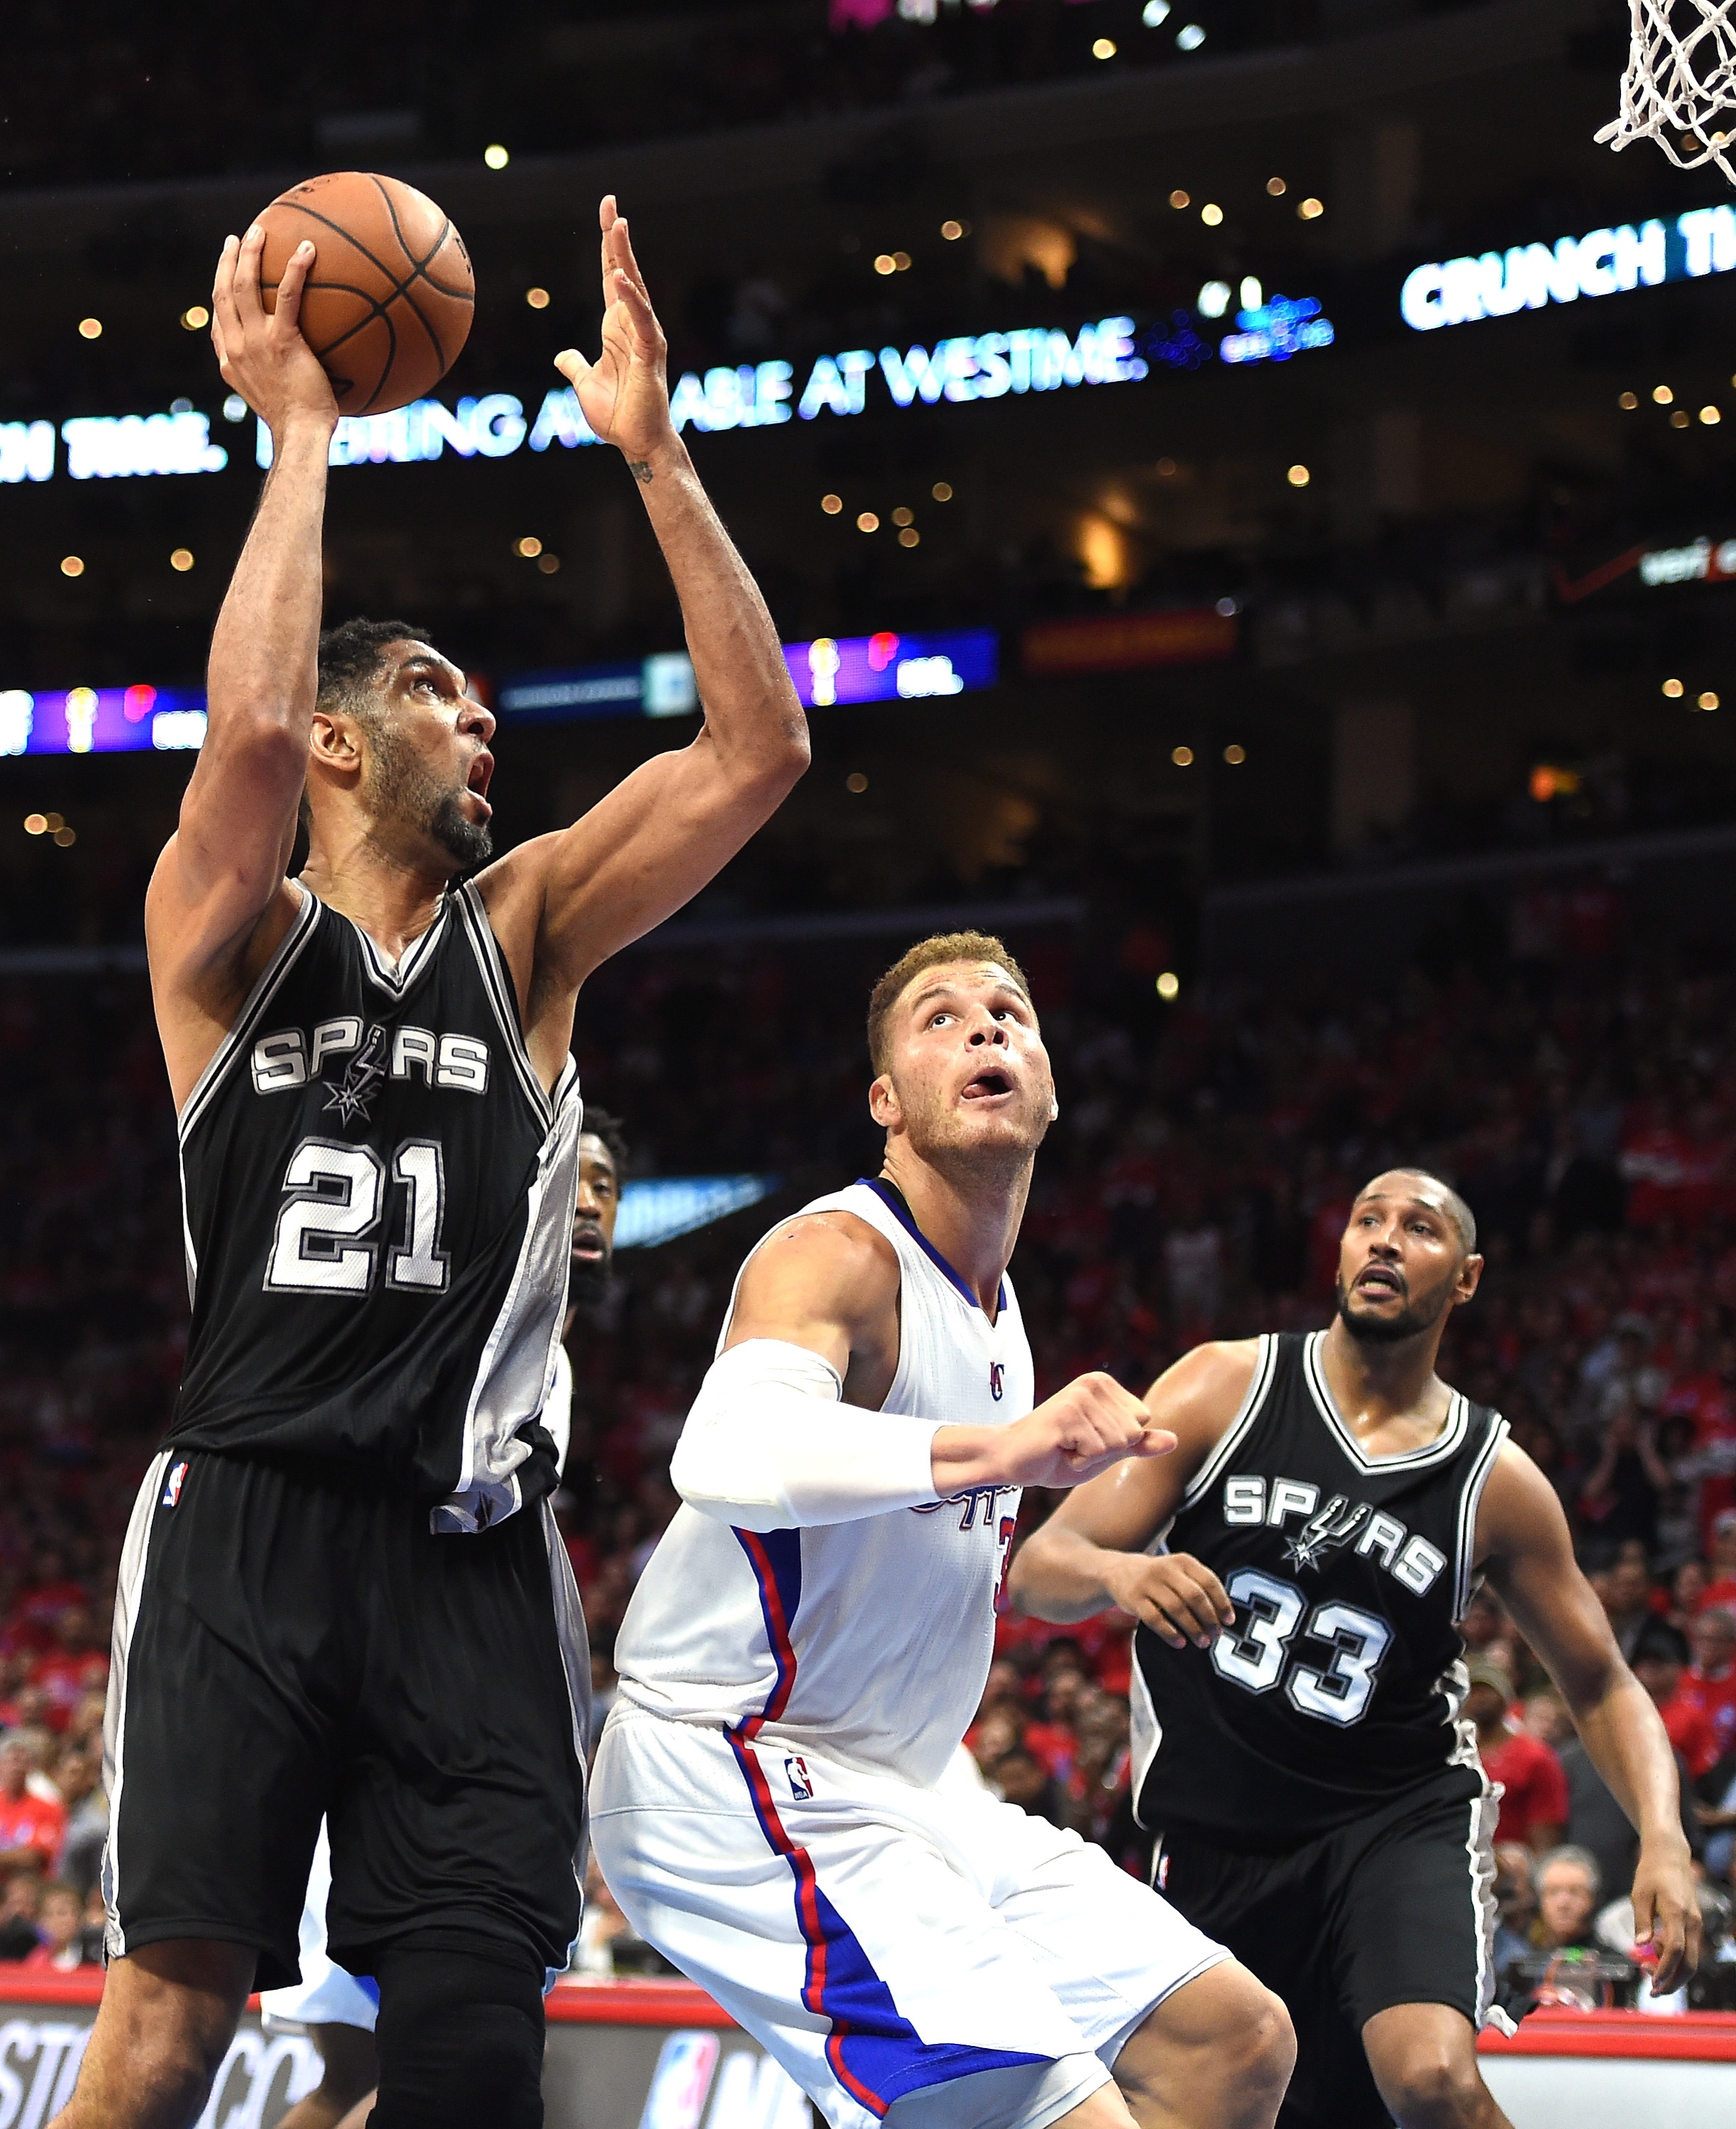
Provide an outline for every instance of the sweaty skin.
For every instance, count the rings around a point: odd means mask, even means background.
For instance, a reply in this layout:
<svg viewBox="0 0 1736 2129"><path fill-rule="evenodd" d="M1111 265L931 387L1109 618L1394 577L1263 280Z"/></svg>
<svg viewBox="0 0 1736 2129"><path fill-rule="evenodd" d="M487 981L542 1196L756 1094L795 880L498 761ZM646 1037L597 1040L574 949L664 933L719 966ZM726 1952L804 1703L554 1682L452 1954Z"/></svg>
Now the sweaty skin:
<svg viewBox="0 0 1736 2129"><path fill-rule="evenodd" d="M1633 1890L1636 1938L1654 1951L1658 1991L1676 1987L1697 1964L1701 1931L1672 1754L1657 1712L1621 1657L1602 1608L1574 1559L1571 1534L1555 1491L1529 1456L1509 1441L1502 1446L1481 1497L1475 1531L1476 1562L1558 1685L1595 1765L1642 1837ZM1177 1439L1175 1455L1156 1462L1127 1462L1071 1493L1013 1559L1009 1601L1037 1617L1071 1623L1114 1606L1143 1622L1173 1646L1208 1646L1235 1615L1219 1578L1191 1555L1144 1554L1237 1412L1252 1381L1257 1346L1241 1340L1202 1346L1183 1357L1147 1393L1149 1411ZM1370 1458L1401 1455L1435 1440L1445 1423L1452 1393L1434 1372L1439 1343L1452 1310L1472 1299L1483 1260L1470 1253L1439 1185L1409 1170L1376 1177L1354 1204L1340 1248L1339 1311L1324 1339L1324 1372L1339 1410ZM1431 2047L1440 2033L1422 2014L1443 2007L1405 2007L1380 2014L1366 2035L1378 2083L1392 2059L1391 2031L1428 2023ZM1445 2012L1470 2047L1469 2028L1457 2013ZM1347 1312L1366 1328L1360 1338L1346 1327Z"/></svg>

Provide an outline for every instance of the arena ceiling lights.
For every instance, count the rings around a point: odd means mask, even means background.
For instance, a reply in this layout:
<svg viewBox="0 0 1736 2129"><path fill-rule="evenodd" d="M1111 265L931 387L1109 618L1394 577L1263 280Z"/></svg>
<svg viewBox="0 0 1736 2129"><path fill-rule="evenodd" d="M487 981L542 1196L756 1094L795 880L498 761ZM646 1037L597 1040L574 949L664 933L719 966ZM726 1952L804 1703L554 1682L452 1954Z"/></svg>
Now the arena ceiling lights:
<svg viewBox="0 0 1736 2129"><path fill-rule="evenodd" d="M1413 330L1424 331L1590 298L1736 270L1736 207L1720 206L1689 210L1670 219L1597 228L1585 234L1419 265L1405 278L1399 300L1402 317Z"/></svg>

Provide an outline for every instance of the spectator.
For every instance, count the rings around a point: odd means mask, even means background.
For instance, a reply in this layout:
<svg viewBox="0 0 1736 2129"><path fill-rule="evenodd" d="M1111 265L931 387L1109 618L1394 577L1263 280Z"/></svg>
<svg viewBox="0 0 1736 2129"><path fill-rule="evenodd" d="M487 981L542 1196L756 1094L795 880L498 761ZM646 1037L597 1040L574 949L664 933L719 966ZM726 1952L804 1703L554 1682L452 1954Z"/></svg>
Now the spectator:
<svg viewBox="0 0 1736 2129"><path fill-rule="evenodd" d="M1529 1957L1534 1950L1530 1931L1538 1912L1533 1857L1531 1850L1517 1843L1498 1843L1495 1850L1495 1877L1493 1888L1498 1918L1494 1941L1493 1962L1497 1974L1502 1973L1516 1960Z"/></svg>
<svg viewBox="0 0 1736 2129"><path fill-rule="evenodd" d="M40 1942L24 1960L26 1966L63 1971L74 1969L84 1964L83 1900L77 1888L63 1880L52 1881L42 1889L37 1927Z"/></svg>
<svg viewBox="0 0 1736 2129"><path fill-rule="evenodd" d="M1610 1622L1622 1654L1630 1663L1640 1632L1656 1616L1651 1604L1651 1584L1643 1557L1619 1557L1609 1570L1605 1584L1604 1600Z"/></svg>
<svg viewBox="0 0 1736 2129"><path fill-rule="evenodd" d="M1586 1480L1578 1507L1586 1532L1605 1547L1637 1540L1648 1555L1657 1546L1660 1503L1672 1484L1672 1475L1656 1451L1650 1423L1643 1421L1632 1393L1624 1389L1617 1399L1603 1430L1600 1450Z"/></svg>
<svg viewBox="0 0 1736 2129"><path fill-rule="evenodd" d="M82 1898L97 1881L109 1822L108 1802L101 1788L99 1761L89 1750L69 1750L63 1752L56 1765L55 1779L68 1817L57 1865L61 1878L72 1884Z"/></svg>
<svg viewBox="0 0 1736 2129"><path fill-rule="evenodd" d="M1539 1860L1536 1873L1538 1912L1530 1931L1531 1942L1537 1950L1549 1951L1592 1946L1594 1925L1603 1880L1596 1857L1584 1847L1571 1844L1556 1847Z"/></svg>
<svg viewBox="0 0 1736 2129"><path fill-rule="evenodd" d="M1478 1753L1488 1778L1504 1789L1495 1835L1496 1843L1520 1845L1539 1855L1557 1846L1567 1814L1567 1785L1557 1754L1549 1745L1509 1722L1514 1693L1510 1674L1500 1665L1480 1657L1467 1666L1469 1682L1464 1712L1476 1727Z"/></svg>
<svg viewBox="0 0 1736 2129"><path fill-rule="evenodd" d="M1558 1692L1552 1688L1531 1693L1524 1703L1523 1721L1525 1730L1557 1752L1576 1736L1571 1718Z"/></svg>
<svg viewBox="0 0 1736 2129"><path fill-rule="evenodd" d="M55 1730L64 1730L83 1694L105 1688L109 1669L105 1636L100 1640L90 1612L81 1603L69 1606L60 1612L55 1627L55 1646L36 1665L31 1682L41 1688L46 1698L48 1718Z"/></svg>
<svg viewBox="0 0 1736 2129"><path fill-rule="evenodd" d="M1671 1743L1692 1779L1708 1773L1719 1758L1712 1724L1699 1705L1680 1692L1688 1656L1688 1644L1677 1630L1662 1619L1654 1619L1640 1635L1631 1661L1635 1674L1657 1706Z"/></svg>
<svg viewBox="0 0 1736 2129"><path fill-rule="evenodd" d="M1686 1637L1693 1661L1677 1688L1677 1697L1692 1704L1709 1722L1715 1749L1715 1758L1721 1758L1736 1748L1736 1614L1718 1605L1701 1611L1688 1627Z"/></svg>
<svg viewBox="0 0 1736 2129"><path fill-rule="evenodd" d="M15 1732L0 1741L0 1872L47 1871L57 1862L66 1829L67 1814L64 1805L35 1794L29 1785L32 1769L29 1745Z"/></svg>
<svg viewBox="0 0 1736 2129"><path fill-rule="evenodd" d="M42 1877L34 1866L14 1869L0 1899L0 1963L14 1964L26 1960L41 1942L36 1924L41 1894Z"/></svg>
<svg viewBox="0 0 1736 2129"><path fill-rule="evenodd" d="M1058 1785L1033 1754L1019 1746L1003 1755L985 1770L990 1784L1004 1800L1024 1811L1028 1816L1041 1816L1058 1827L1065 1827L1067 1819Z"/></svg>
<svg viewBox="0 0 1736 2129"><path fill-rule="evenodd" d="M1736 1506L1722 1509L1715 1517L1713 1526L1709 1566L1710 1577L1698 1602L1700 1610L1715 1606L1736 1611Z"/></svg>

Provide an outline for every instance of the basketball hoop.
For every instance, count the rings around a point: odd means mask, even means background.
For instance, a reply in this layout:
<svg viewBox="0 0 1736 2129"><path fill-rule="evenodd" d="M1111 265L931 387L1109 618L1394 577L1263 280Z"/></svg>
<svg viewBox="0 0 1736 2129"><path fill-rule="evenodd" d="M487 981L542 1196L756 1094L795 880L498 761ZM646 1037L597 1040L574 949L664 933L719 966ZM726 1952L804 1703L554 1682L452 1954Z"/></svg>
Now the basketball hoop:
<svg viewBox="0 0 1736 2129"><path fill-rule="evenodd" d="M1654 139L1678 168L1693 169L1714 162L1734 184L1736 172L1726 155L1736 150L1736 24L1730 20L1736 0L1630 0L1631 41L1629 64L1622 83L1620 116L1595 136L1617 152L1635 140Z"/></svg>

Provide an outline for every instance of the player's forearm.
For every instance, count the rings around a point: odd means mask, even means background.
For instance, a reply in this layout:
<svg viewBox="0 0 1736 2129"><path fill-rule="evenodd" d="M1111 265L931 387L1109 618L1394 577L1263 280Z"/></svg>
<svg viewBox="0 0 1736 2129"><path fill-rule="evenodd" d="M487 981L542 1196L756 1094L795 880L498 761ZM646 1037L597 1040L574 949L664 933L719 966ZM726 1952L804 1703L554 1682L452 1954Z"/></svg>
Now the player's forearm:
<svg viewBox="0 0 1736 2129"><path fill-rule="evenodd" d="M1113 1587L1118 1565L1131 1556L1099 1546L1079 1532L1051 1522L1033 1536L1016 1555L1008 1582L1008 1600L1013 1609L1052 1623L1071 1624L1115 1607L1118 1603Z"/></svg>
<svg viewBox="0 0 1736 2129"><path fill-rule="evenodd" d="M680 438L673 435L646 460L630 463L680 601L708 737L731 771L746 781L765 782L781 795L804 770L808 758L808 726L772 620L756 583L715 512Z"/></svg>
<svg viewBox="0 0 1736 2129"><path fill-rule="evenodd" d="M322 536L331 427L324 420L306 417L288 425L275 441L274 461L216 624L208 663L208 704L215 737L225 724L246 719L289 727L298 747L304 751L317 687L317 652L322 603Z"/></svg>
<svg viewBox="0 0 1736 2129"><path fill-rule="evenodd" d="M1586 1705L1572 1708L1577 1730L1595 1767L1619 1806L1646 1842L1684 1843L1677 1768L1666 1729L1649 1695L1624 1665L1603 1692Z"/></svg>

